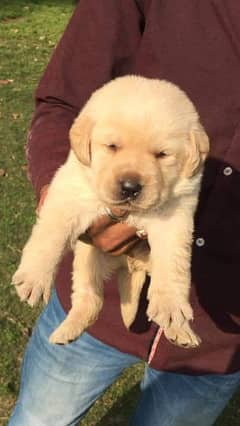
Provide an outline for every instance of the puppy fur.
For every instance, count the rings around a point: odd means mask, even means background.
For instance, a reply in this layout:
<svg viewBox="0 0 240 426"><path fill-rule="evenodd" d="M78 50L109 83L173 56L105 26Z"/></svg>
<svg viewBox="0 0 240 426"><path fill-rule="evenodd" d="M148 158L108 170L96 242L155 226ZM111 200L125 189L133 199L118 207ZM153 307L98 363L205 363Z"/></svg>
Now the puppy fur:
<svg viewBox="0 0 240 426"><path fill-rule="evenodd" d="M148 297L149 302L147 310L148 318L163 328L166 337L175 344L186 347L196 347L201 339L195 334L190 325L193 315L189 301L191 250L193 226L193 218L197 203L203 167L209 148L208 138L200 122L196 109L185 93L170 82L136 76L126 76L115 79L94 92L76 119L70 131L71 148L67 161L56 173L30 238L24 248L19 267L13 277L13 283L20 298L33 306L41 299L48 303L57 267L63 255L70 247L74 250L72 307L65 320L50 336L50 343L66 343L75 339L96 320L103 304L103 283L116 270L118 274L122 316L124 322L128 328L135 318L139 297L147 273L151 275ZM100 216L106 214L106 207L111 208L117 206L129 212L126 222L147 231L151 255L132 259L124 255L116 258L82 242L77 238Z"/></svg>

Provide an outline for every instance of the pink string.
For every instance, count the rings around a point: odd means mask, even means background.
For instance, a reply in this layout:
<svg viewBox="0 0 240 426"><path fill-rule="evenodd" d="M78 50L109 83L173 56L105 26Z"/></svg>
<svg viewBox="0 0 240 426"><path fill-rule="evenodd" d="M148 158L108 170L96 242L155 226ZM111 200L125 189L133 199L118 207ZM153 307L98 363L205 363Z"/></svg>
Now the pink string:
<svg viewBox="0 0 240 426"><path fill-rule="evenodd" d="M153 358L155 355L159 342L163 332L163 329L159 327L159 328L155 336L150 353L148 359L148 364L150 364L152 362Z"/></svg>

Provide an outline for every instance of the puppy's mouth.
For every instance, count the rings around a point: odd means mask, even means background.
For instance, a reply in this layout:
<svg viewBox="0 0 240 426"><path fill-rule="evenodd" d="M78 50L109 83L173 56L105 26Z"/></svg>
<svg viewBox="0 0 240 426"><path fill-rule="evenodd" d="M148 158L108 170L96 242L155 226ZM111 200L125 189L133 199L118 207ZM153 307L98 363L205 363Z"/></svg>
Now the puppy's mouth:
<svg viewBox="0 0 240 426"><path fill-rule="evenodd" d="M111 207L119 207L122 209L129 211L133 210L133 205L134 207L135 203L130 197L123 199L108 198L104 197L104 202Z"/></svg>
<svg viewBox="0 0 240 426"><path fill-rule="evenodd" d="M115 208L117 207L124 211L131 212L146 211L153 208L157 207L162 203L158 200L146 200L144 196L139 197L141 196L133 198L131 197L124 198L126 199L112 198L104 197L104 203L110 207L108 208Z"/></svg>
<svg viewBox="0 0 240 426"><path fill-rule="evenodd" d="M151 185L143 180L139 178L139 176L128 175L120 178L112 184L109 185L108 191L106 191L106 185L103 186L100 190L100 197L105 204L111 208L118 207L125 210L129 212L140 211L145 211L154 208L158 207L162 202L162 196L159 190L156 185ZM102 192L101 189L105 189Z"/></svg>

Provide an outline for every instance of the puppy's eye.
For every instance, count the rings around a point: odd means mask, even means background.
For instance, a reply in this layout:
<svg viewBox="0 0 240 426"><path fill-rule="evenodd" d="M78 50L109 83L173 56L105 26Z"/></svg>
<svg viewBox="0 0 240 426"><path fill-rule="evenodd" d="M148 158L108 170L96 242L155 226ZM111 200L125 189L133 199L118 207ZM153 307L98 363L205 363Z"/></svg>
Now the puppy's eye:
<svg viewBox="0 0 240 426"><path fill-rule="evenodd" d="M116 150L117 152L118 146L116 144L112 143L113 144L107 144L107 148L110 150L115 152Z"/></svg>
<svg viewBox="0 0 240 426"><path fill-rule="evenodd" d="M164 151L160 151L160 152L155 153L155 158L158 158L156 159L161 158L159 159L167 157L168 154Z"/></svg>

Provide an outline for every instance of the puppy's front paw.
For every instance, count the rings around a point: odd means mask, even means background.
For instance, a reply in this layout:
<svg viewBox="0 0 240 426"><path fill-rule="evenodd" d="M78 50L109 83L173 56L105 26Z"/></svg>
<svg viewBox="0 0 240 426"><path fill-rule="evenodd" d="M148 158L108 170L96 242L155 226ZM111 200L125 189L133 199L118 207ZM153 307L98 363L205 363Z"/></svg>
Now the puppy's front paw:
<svg viewBox="0 0 240 426"><path fill-rule="evenodd" d="M188 321L193 319L193 314L192 309L190 305L187 300L183 299L163 293L156 291L150 293L150 298L147 313L149 320L153 320L155 322L164 329L170 326L170 324L174 323L179 326L183 324L186 319Z"/></svg>
<svg viewBox="0 0 240 426"><path fill-rule="evenodd" d="M189 321L193 319L193 314L192 309L187 300L177 298L158 292L151 293L147 312L149 319L154 321L163 329L166 337L170 342L180 346L188 348L192 347L196 347L200 344L201 340L190 327Z"/></svg>
<svg viewBox="0 0 240 426"><path fill-rule="evenodd" d="M42 275L33 269L32 268L27 270L20 267L13 276L12 283L15 287L18 295L21 301L27 301L30 306L34 306L43 298L44 302L47 303L50 297L52 284L52 280L50 276L46 275Z"/></svg>
<svg viewBox="0 0 240 426"><path fill-rule="evenodd" d="M192 329L188 321L185 321L182 325L181 327L174 325L176 324L171 324L168 328L164 329L164 333L167 339L172 343L179 346L186 348L192 348L197 347L201 343L201 339L199 337Z"/></svg>

